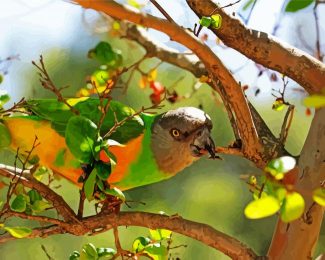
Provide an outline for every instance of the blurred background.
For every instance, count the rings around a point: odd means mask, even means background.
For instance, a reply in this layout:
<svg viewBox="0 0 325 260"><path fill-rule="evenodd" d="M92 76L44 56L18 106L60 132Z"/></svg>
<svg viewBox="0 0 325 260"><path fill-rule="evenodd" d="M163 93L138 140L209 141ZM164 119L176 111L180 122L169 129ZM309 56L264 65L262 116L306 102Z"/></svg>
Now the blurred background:
<svg viewBox="0 0 325 260"><path fill-rule="evenodd" d="M40 86L37 73L31 62L39 60L39 55L43 55L48 70L57 86L71 86L63 93L67 96L75 96L77 91L86 85L86 79L99 65L87 57L87 52L102 40L108 41L113 47L120 50L123 57L123 66L131 65L143 56L144 51L137 43L122 39L113 34L111 25L96 12L82 9L78 6L62 0L2 0L0 15L0 59L13 58L0 63L0 72L4 77L0 90L9 91L13 103L22 97L31 98L47 98L55 96ZM269 245L276 220L275 216L260 220L249 220L244 217L243 210L252 197L245 182L239 176L260 173L250 162L242 158L223 155L224 161L214 161L203 158L173 178L160 183L127 191L125 196L130 200L145 202L146 206L133 202L131 210L139 210L157 213L163 211L168 214L179 214L184 218L208 224L221 231L235 237L254 249L260 255L266 254ZM284 7L287 1L277 0L258 0L254 7L244 8L248 1L243 1L225 10L230 13L237 12L236 16L252 28L272 34L281 39L314 55L316 36L312 5L296 13L284 13ZM201 36L234 74L235 78L248 88L246 92L248 99L253 103L275 135L278 135L286 109L279 111L272 110L272 105L275 100L272 89L281 90L283 85L280 74L267 70L251 61L237 52L222 45L207 29L202 29ZM225 146L235 140L225 111L218 97L213 97L210 87L197 79L191 74L163 62L157 69L157 80L167 87L172 87L181 96L187 97L173 104L164 100L163 111L182 106L191 106L200 107L210 115L214 123L213 136L217 145ZM92 242L98 247L114 247L113 235L110 231L93 237L77 237L70 235L57 235L42 239L22 239L0 245L0 259L48 259L41 248L43 244L54 259L67 259L72 251L80 249L85 242ZM295 155L299 154L305 140L313 114L301 105L306 93L294 82L290 81L286 93L286 99L297 107L286 146L288 151ZM196 241L174 234L174 246L184 244L188 246L178 248L171 252L173 258L188 259L228 259L226 256ZM115 89L112 94L115 98L136 109L151 105L150 97L152 89L139 87L140 75L136 72L125 95L122 89ZM159 0L161 4L177 22L185 27L193 28L198 19L188 7L184 0L171 1ZM64 180L56 180L52 186L63 185L57 190L75 210L79 199L78 189ZM149 234L147 229L131 227L119 227L123 248L129 249L137 236ZM187 52L184 47L169 41L168 37L156 31L148 30L150 37L179 52ZM318 9L322 48L325 53L325 5L321 5ZM147 1L136 2L144 5L142 11L161 17L160 13ZM159 64L159 60L152 58L141 63L141 69L147 71ZM316 255L325 251L325 228L323 224ZM7 152L0 152L0 163L13 164L14 156ZM30 222L14 219L8 220L8 224L30 225ZM88 204L86 214L94 214L93 206ZM130 75L126 74L122 78L125 83ZM231 2L224 0L219 3L225 5ZM1 189L2 199L6 195ZM193 94L193 85L197 88Z"/></svg>

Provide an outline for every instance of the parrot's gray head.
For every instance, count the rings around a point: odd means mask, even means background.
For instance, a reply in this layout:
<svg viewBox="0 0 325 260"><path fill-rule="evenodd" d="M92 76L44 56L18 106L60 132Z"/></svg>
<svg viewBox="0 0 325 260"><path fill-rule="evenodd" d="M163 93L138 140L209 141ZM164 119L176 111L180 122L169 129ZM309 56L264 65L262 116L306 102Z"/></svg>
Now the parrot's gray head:
<svg viewBox="0 0 325 260"><path fill-rule="evenodd" d="M202 110L192 107L184 107L166 112L157 118L152 127L152 150L156 160L160 169L171 174L175 174L191 164L194 161L207 152L211 155L212 158L215 158L215 146L210 134L212 127L212 123L210 117Z"/></svg>

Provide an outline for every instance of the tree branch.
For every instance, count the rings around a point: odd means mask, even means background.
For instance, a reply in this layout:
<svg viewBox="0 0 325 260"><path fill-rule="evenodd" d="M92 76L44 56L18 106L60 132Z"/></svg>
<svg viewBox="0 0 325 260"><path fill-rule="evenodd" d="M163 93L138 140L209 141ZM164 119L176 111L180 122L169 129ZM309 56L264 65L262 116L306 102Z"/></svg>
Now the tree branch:
<svg viewBox="0 0 325 260"><path fill-rule="evenodd" d="M203 75L208 75L208 72L205 68L202 62L198 59L196 55L190 55L186 53L177 53L172 49L168 48L153 40L149 37L146 31L136 26L124 21L121 21L123 24L122 28L126 28L122 37L136 42L142 46L146 51L146 55L150 57L156 57L163 61L188 71L192 73L196 78L200 78ZM248 103L258 135L263 142L265 150L265 154L267 158L271 159L275 156L280 156L288 153L279 142L278 138L274 136L274 135L268 127L263 119L250 102L248 100ZM236 139L239 139L239 134L236 133L238 130L232 110L229 105L226 98L226 91L219 83L219 86L213 82L207 82L221 97L222 99L229 117Z"/></svg>
<svg viewBox="0 0 325 260"><path fill-rule="evenodd" d="M56 193L46 185L34 179L29 170L25 170L24 172L20 169L10 166L0 164L0 175L5 177L10 178L17 175L17 173L22 173L20 177L20 181L24 186L32 189L36 189L44 198L52 202L53 205L61 216L67 221L79 222L74 212L61 196Z"/></svg>
<svg viewBox="0 0 325 260"><path fill-rule="evenodd" d="M324 88L325 76L325 65L310 55L294 47L284 43L277 39L263 32L258 31L246 28L240 21L228 15L219 7L211 1L191 0L186 1L191 8L199 17L209 15L214 9L216 13L222 16L222 26L218 29L210 29L228 46L235 49L247 57L264 66L277 71L288 76L304 87L307 92L312 93L318 93Z"/></svg>
<svg viewBox="0 0 325 260"><path fill-rule="evenodd" d="M300 177L295 187L304 197L305 203L305 210L304 215L307 221L302 218L290 223L290 228L287 230L287 224L278 219L278 221L268 255L272 259L312 259L313 251L316 247L323 218L325 208L315 203L310 195L313 190L320 188L325 179L325 108L321 108L316 111L298 163ZM298 239L303 237L305 239Z"/></svg>
<svg viewBox="0 0 325 260"><path fill-rule="evenodd" d="M191 32L181 27L176 24L147 14L145 15L131 10L113 1L90 1L76 0L74 2L79 4L85 8L91 8L95 10L103 12L115 18L125 20L158 30L165 33L170 36L172 40L179 42L191 50L201 59L214 82L220 82L223 86L227 86L225 99L229 100L229 104L235 115L236 124L243 144L242 150L244 155L250 160L254 162L259 167L264 167L265 163L262 153L263 153L263 148L258 137L246 99L239 84L235 80L229 71L211 49L194 36Z"/></svg>

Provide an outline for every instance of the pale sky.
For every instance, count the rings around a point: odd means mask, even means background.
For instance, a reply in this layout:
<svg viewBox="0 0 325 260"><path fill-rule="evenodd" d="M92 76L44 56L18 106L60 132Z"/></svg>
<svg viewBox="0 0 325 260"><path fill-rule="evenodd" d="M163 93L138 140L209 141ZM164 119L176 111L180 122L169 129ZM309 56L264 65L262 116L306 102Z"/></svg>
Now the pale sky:
<svg viewBox="0 0 325 260"><path fill-rule="evenodd" d="M20 54L20 61L14 62L10 68L10 73L0 87L8 90L15 98L15 78L26 65L30 65L31 60L37 60L40 53L52 48L58 47L62 48L69 47L76 37L75 32L76 27L80 28L82 9L78 6L62 0L1 0L0 25L0 59L13 54ZM269 91L271 87L270 82L267 76L262 76L256 80L257 70L254 64L234 50L221 48L215 45L215 36L206 29L202 29L202 33L209 33L208 43L230 70L234 70L247 63L251 64L235 74L236 79L246 84L259 86L263 84L262 93L269 95ZM278 36L293 44L297 44L297 26L301 26L302 34L313 47L315 35L311 7L295 14L286 15L282 20L283 25L278 31ZM272 31L282 5L283 0L259 0L253 12L248 26L268 33ZM185 0L157 0L178 23L186 27L192 27L198 20L194 13L188 8ZM180 51L185 51L183 47L169 41L169 37L150 29L151 36L170 47L176 48ZM144 10L156 16L162 17L161 13L149 2ZM242 8L246 1L245 1L226 9L230 13ZM91 32L85 28L80 37L91 37ZM91 20L96 14L88 10L86 18ZM320 23L324 31L325 17L324 14ZM223 5L233 2L228 0L218 1ZM320 13L325 13L325 4L319 9Z"/></svg>

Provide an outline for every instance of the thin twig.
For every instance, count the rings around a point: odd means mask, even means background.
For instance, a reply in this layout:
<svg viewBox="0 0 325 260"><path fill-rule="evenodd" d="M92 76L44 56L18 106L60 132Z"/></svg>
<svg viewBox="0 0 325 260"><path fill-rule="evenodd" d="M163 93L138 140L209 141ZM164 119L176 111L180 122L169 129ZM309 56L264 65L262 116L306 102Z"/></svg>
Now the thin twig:
<svg viewBox="0 0 325 260"><path fill-rule="evenodd" d="M323 60L323 54L321 53L320 42L320 33L319 20L317 11L317 7L319 4L320 3L319 0L316 0L315 3L313 10L314 18L315 22L316 36L316 52L315 54L317 59L321 61Z"/></svg>
<svg viewBox="0 0 325 260"><path fill-rule="evenodd" d="M281 129L279 140L280 141L278 142L284 146L285 143L287 138L292 121L294 113L294 110L295 106L290 104L285 115Z"/></svg>
<svg viewBox="0 0 325 260"><path fill-rule="evenodd" d="M103 137L103 139L105 139L107 138L117 130L117 128L118 128L124 124L128 121L139 115L144 112L150 110L155 109L159 109L163 106L160 106L161 101L159 104L156 104L146 108L144 107L143 107L138 111L131 115L127 117L126 117L120 121L118 121L115 112L114 114L115 118L115 122L114 126L110 128L110 129Z"/></svg>
<svg viewBox="0 0 325 260"><path fill-rule="evenodd" d="M69 108L74 114L79 115L79 111L77 110L67 102L67 101L63 96L61 92L63 89L67 88L67 86L59 88L55 86L55 85L49 75L45 67L45 66L42 54L41 56L40 54L40 61L39 59L40 65L37 65L35 61L32 61L32 63L39 71L41 85L46 89L50 90L52 92L56 95L58 100L68 106Z"/></svg>
<svg viewBox="0 0 325 260"><path fill-rule="evenodd" d="M56 260L54 258L50 256L50 255L47 251L46 247L42 244L41 247L43 251L46 255L49 260Z"/></svg>
<svg viewBox="0 0 325 260"><path fill-rule="evenodd" d="M151 3L163 14L168 21L175 23L175 22L171 17L162 7L156 0L150 0Z"/></svg>
<svg viewBox="0 0 325 260"><path fill-rule="evenodd" d="M257 0L254 0L253 4L246 19L245 20L245 24L248 24L249 20L250 20L251 16L256 4Z"/></svg>

